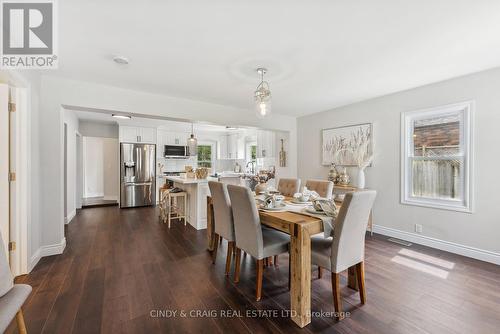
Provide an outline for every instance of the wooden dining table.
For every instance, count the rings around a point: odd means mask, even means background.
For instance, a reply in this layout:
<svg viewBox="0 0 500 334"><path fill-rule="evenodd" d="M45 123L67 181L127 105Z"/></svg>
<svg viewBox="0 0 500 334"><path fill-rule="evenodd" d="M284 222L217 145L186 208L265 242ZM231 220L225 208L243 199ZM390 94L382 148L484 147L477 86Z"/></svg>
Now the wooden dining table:
<svg viewBox="0 0 500 334"><path fill-rule="evenodd" d="M261 224L268 226L283 232L289 234L291 238L290 253L290 281L291 318L298 326L302 328L308 325L311 321L311 236L323 232L323 223L321 219L303 214L289 211L273 212L259 210ZM207 197L207 228L208 250L213 251L215 242L219 242L215 238L213 208L211 197ZM354 267L348 269L348 286L353 289L357 290L356 272ZM341 206L343 202L335 202Z"/></svg>

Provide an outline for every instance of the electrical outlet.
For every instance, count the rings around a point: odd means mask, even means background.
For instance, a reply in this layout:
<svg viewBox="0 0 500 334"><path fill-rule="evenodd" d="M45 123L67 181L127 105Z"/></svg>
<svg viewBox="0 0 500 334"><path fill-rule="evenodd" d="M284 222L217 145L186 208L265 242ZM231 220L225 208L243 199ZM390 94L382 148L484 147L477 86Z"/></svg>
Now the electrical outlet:
<svg viewBox="0 0 500 334"><path fill-rule="evenodd" d="M423 226L420 224L415 224L415 232L418 233L422 233Z"/></svg>

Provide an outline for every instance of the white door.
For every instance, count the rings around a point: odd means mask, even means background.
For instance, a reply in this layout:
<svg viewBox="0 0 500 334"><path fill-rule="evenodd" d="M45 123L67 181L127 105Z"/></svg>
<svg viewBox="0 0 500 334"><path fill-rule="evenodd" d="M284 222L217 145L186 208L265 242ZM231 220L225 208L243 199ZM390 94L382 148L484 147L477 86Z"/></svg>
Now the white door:
<svg viewBox="0 0 500 334"><path fill-rule="evenodd" d="M0 246L5 248L5 254L9 254L8 245L10 232L9 223L10 219L9 212L10 201L9 190L9 112L8 108L9 96L9 87L4 84L0 84L0 232L2 236L3 244Z"/></svg>

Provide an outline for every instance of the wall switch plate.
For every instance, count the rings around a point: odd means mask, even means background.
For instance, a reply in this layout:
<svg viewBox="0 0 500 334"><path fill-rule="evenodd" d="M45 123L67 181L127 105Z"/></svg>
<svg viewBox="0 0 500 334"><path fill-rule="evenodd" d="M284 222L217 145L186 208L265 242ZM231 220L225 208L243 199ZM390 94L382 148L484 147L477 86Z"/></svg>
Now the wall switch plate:
<svg viewBox="0 0 500 334"><path fill-rule="evenodd" d="M415 224L415 232L418 233L422 233L423 227L421 224Z"/></svg>

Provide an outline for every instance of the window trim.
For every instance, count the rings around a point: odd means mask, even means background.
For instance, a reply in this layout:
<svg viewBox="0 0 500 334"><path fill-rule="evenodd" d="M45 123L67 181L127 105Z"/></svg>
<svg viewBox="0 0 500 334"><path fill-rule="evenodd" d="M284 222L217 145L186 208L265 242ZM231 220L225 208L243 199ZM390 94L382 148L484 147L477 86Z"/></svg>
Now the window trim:
<svg viewBox="0 0 500 334"><path fill-rule="evenodd" d="M400 173L401 177L401 183L400 198L401 204L470 213L474 213L474 199L473 164L474 160L473 143L473 118L475 102L473 100L463 102L401 113L401 169ZM459 111L463 127L460 134L461 144L463 141L463 150L460 154L463 161L463 199L459 200L448 199L440 199L411 196L412 186L412 172L410 163L415 157L411 156L413 144L413 131L412 122L417 119L421 119L449 114L455 114Z"/></svg>

